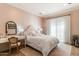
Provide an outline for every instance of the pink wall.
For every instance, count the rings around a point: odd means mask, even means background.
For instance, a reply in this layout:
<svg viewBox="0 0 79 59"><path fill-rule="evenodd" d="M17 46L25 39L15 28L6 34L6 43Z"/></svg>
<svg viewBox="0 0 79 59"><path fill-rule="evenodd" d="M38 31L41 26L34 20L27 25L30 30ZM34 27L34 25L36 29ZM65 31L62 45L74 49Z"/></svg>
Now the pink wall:
<svg viewBox="0 0 79 59"><path fill-rule="evenodd" d="M46 34L47 34L47 28L48 24L46 23L48 23L46 19L44 17L40 17L42 21L41 23L42 25L43 33Z"/></svg>
<svg viewBox="0 0 79 59"><path fill-rule="evenodd" d="M72 35L77 34L79 35L79 10L77 10L72 12L71 13L71 29Z"/></svg>
<svg viewBox="0 0 79 59"><path fill-rule="evenodd" d="M35 28L36 29L41 27L41 21L40 17L36 16L24 11L14 7L10 6L6 4L0 4L0 34L5 34L5 23L8 21L13 21L17 23L17 25L22 26L24 28L25 28L29 25L33 25Z"/></svg>

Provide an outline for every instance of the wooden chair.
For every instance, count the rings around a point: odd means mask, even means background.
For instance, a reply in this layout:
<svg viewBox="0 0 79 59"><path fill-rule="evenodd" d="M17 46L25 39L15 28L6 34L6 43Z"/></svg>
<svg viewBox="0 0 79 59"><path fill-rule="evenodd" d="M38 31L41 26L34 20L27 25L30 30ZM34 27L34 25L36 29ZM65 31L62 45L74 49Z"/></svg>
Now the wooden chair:
<svg viewBox="0 0 79 59"><path fill-rule="evenodd" d="M21 44L22 43L18 41L18 38L14 37L10 37L12 38L8 38L9 42L9 54L11 54L11 48L16 47L17 49L17 54L19 50L19 47Z"/></svg>

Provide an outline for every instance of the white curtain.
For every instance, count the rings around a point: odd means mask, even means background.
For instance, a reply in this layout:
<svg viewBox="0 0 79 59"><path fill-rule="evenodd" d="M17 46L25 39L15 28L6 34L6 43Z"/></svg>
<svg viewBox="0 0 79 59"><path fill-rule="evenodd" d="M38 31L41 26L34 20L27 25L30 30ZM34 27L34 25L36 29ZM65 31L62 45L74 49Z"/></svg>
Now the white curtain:
<svg viewBox="0 0 79 59"><path fill-rule="evenodd" d="M70 43L70 16L64 16L62 17L51 19L48 20L48 34L50 35L58 38L60 42Z"/></svg>

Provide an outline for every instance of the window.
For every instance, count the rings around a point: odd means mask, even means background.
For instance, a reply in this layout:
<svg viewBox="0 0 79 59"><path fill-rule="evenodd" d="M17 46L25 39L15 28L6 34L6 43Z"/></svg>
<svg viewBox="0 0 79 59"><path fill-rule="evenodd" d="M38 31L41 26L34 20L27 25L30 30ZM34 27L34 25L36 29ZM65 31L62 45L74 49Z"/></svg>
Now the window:
<svg viewBox="0 0 79 59"><path fill-rule="evenodd" d="M58 38L60 42L65 42L69 43L70 41L70 17L68 16L64 16L62 17L51 19L48 20L48 24L49 30L48 28L49 35L53 36Z"/></svg>

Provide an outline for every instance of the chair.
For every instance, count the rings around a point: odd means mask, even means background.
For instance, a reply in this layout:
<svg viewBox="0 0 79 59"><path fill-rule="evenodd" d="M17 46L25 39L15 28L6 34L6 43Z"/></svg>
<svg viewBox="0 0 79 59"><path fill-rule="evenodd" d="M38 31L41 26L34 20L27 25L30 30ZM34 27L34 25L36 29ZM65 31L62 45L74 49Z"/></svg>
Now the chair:
<svg viewBox="0 0 79 59"><path fill-rule="evenodd" d="M17 54L19 50L19 47L21 44L22 43L18 41L18 38L14 37L10 37L12 38L8 38L9 42L9 54L11 54L11 48L16 47L17 49Z"/></svg>

